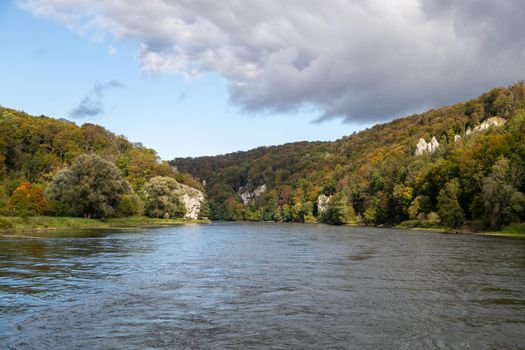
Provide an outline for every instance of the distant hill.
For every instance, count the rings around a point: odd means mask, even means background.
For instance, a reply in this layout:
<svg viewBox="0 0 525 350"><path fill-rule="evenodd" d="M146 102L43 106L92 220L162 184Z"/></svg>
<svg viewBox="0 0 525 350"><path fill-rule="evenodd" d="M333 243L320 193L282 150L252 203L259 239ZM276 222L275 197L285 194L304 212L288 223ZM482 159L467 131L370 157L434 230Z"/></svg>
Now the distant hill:
<svg viewBox="0 0 525 350"><path fill-rule="evenodd" d="M154 150L145 147L141 144L128 141L124 136L116 135L100 126L89 123L79 126L72 122L64 119L55 119L44 116L36 117L16 110L0 107L0 209L6 205L7 199L20 184L26 181L45 188L55 175L61 170L71 165L74 160L81 154L95 154L117 165L137 193L142 190L144 183L155 176L166 176L175 178L179 182L203 190L202 184L196 181L188 174L178 172L166 162L162 161Z"/></svg>
<svg viewBox="0 0 525 350"><path fill-rule="evenodd" d="M205 182L213 219L230 220L318 221L330 223L363 223L380 225L449 226L498 227L524 219L525 163L525 84L518 83L507 88L497 88L475 99L378 125L333 142L299 142L212 157L176 158L171 164ZM501 198L496 198L498 192L506 192Z"/></svg>

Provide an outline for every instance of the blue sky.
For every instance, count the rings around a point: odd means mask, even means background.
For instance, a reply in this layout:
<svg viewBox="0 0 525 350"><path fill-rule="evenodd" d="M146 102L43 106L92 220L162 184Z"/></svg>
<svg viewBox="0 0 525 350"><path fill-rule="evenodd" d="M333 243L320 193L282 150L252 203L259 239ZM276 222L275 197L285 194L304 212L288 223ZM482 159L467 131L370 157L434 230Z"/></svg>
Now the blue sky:
<svg viewBox="0 0 525 350"><path fill-rule="evenodd" d="M0 105L25 111L31 114L71 119L78 124L87 122L100 124L115 133L126 135L132 142L139 142L158 151L163 159L185 156L212 155L301 140L333 140L363 127L362 124L345 124L337 119L318 124L312 123L319 113L314 111L299 111L284 113L244 112L238 107L229 103L226 81L217 73L203 73L190 79L175 73L144 72L137 60L138 43L129 40L106 37L102 39L76 33L53 21L37 17L10 1L2 1L0 7L0 42L2 48L0 70ZM124 87L108 89L104 92L102 99L104 110L101 115L78 119L69 114L93 88L95 83L105 83L113 80L120 82Z"/></svg>

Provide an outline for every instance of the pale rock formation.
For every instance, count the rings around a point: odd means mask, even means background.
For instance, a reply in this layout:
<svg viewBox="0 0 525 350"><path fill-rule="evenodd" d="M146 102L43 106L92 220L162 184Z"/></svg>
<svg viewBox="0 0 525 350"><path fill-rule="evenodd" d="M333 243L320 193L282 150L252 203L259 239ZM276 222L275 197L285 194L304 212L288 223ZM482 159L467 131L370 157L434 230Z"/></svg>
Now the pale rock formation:
<svg viewBox="0 0 525 350"><path fill-rule="evenodd" d="M426 152L427 152L427 142L422 138L420 138L416 146L415 155L417 156L421 155Z"/></svg>
<svg viewBox="0 0 525 350"><path fill-rule="evenodd" d="M502 118L498 117L491 117L484 121L473 129L469 127L466 129L465 134L466 136L470 135L474 132L480 132L488 129L491 127L499 127L505 124L506 120ZM415 155L418 156L428 152L430 153L434 153L440 145L436 138L432 137L431 141L428 143L422 138L420 138L416 146ZM461 140L461 135L454 135L454 142Z"/></svg>
<svg viewBox="0 0 525 350"><path fill-rule="evenodd" d="M317 200L318 208L318 212L319 214L325 212L328 208L328 206L332 198L332 196L327 196L323 194L322 194L320 195L319 195Z"/></svg>
<svg viewBox="0 0 525 350"><path fill-rule="evenodd" d="M181 200L184 205L186 209L186 213L184 217L185 219L189 219L193 220L198 219L201 209L202 204L205 198L203 193L200 191L184 184L179 184L180 186L179 190L181 194Z"/></svg>
<svg viewBox="0 0 525 350"><path fill-rule="evenodd" d="M492 126L496 127L500 127L506 123L506 120L502 118L498 117L491 117L484 121L479 125L474 128L474 131L483 131L488 129Z"/></svg>
<svg viewBox="0 0 525 350"><path fill-rule="evenodd" d="M418 156L428 152L430 153L434 153L437 149L439 147L439 143L435 137L432 137L431 141L428 143L422 138L419 139L419 141L416 146L415 155Z"/></svg>
<svg viewBox="0 0 525 350"><path fill-rule="evenodd" d="M252 191L244 191L242 187L239 189L238 193L242 200L244 205L247 205L253 198L257 198L258 197L267 191L267 187L266 184L264 184L259 186Z"/></svg>
<svg viewBox="0 0 525 350"><path fill-rule="evenodd" d="M437 149L439 147L439 143L435 137L432 137L432 138L429 144L428 150L430 153L434 153Z"/></svg>

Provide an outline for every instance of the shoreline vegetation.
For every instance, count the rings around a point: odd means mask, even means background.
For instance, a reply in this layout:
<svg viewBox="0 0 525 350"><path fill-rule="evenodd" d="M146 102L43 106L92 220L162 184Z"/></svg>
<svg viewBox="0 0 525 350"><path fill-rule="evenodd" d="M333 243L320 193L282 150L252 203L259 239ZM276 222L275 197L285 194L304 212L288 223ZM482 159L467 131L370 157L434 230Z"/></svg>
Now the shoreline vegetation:
<svg viewBox="0 0 525 350"><path fill-rule="evenodd" d="M70 217L34 216L26 217L0 216L0 235L12 233L59 230L66 229L90 229L123 228L157 227L188 224L206 224L211 222L206 219L202 219L192 220L180 218L168 219L152 218L139 216L119 218L99 219L92 218Z"/></svg>
<svg viewBox="0 0 525 350"><path fill-rule="evenodd" d="M466 229L452 229L444 227L405 227L401 225L398 225L393 228L397 229L419 231L426 231L451 234L478 235L496 237L506 237L525 238L525 223L516 223L502 228L500 231L489 231Z"/></svg>

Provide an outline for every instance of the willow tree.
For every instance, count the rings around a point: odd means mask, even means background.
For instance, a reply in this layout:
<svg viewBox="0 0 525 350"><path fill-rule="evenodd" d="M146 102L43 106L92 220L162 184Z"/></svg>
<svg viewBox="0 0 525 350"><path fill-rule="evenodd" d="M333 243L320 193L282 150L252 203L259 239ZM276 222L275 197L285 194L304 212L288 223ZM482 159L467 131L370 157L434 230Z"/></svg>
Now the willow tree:
<svg viewBox="0 0 525 350"><path fill-rule="evenodd" d="M131 193L131 188L127 180L125 180L119 169L112 163L105 160L96 155L89 155L85 154L78 157L70 168L64 170L55 176L47 191L48 198L53 201L53 206L55 214L75 216L93 217L102 218L115 216L123 195Z"/></svg>

